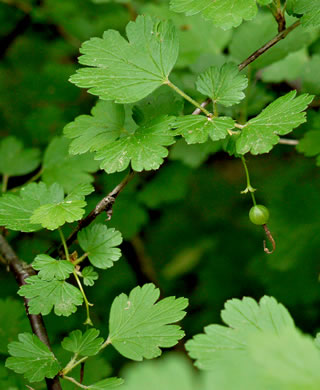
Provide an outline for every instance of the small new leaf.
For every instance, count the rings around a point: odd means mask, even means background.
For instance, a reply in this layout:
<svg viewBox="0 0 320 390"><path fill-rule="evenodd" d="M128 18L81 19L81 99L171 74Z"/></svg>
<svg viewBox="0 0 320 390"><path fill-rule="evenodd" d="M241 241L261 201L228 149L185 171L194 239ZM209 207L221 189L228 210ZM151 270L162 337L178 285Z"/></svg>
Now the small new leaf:
<svg viewBox="0 0 320 390"><path fill-rule="evenodd" d="M237 65L232 63L228 63L220 67L213 66L203 73L199 75L196 85L199 92L206 96L210 97L214 103L218 103L227 107L231 106L240 102L245 96L243 90L248 86L248 79L244 74L240 74Z"/></svg>
<svg viewBox="0 0 320 390"><path fill-rule="evenodd" d="M96 355L99 351L102 344L104 340L100 337L98 337L100 332L96 329L88 329L84 334L79 330L72 331L68 336L64 338L61 344L64 349L68 351L72 352L78 355L87 356L91 356Z"/></svg>
<svg viewBox="0 0 320 390"><path fill-rule="evenodd" d="M236 150L238 154L243 154L250 152L255 155L269 152L275 144L277 144L279 140L279 135L283 135L287 134L306 121L306 115L304 111L314 98L306 93L296 98L296 91L292 91L287 94L277 99L268 106L256 117L250 120L249 121L242 130L236 144Z"/></svg>
<svg viewBox="0 0 320 390"><path fill-rule="evenodd" d="M54 313L58 316L68 316L77 310L76 306L82 305L83 299L82 295L79 289L64 281L56 280L47 281L43 280L37 275L26 278L26 284L20 287L18 294L28 299L29 299L29 314L39 314L46 315L50 313L54 306Z"/></svg>
<svg viewBox="0 0 320 390"><path fill-rule="evenodd" d="M96 224L81 230L78 234L78 240L81 247L88 255L91 264L98 268L105 269L112 267L114 262L118 260L121 256L121 252L119 248L114 248L122 243L122 238L121 233L112 228L108 228L102 224Z"/></svg>
<svg viewBox="0 0 320 390"><path fill-rule="evenodd" d="M98 273L93 270L95 269L91 266L86 266L81 272L83 279L83 281L84 285L88 286L92 286L94 285L94 281L98 279Z"/></svg>
<svg viewBox="0 0 320 390"><path fill-rule="evenodd" d="M69 150L71 154L81 154L90 151L96 151L110 142L114 141L119 137L124 124L125 117L124 106L108 101L98 101L94 108L92 110L91 115L80 115L72 122L67 125L64 129L64 133L66 137L72 139Z"/></svg>
<svg viewBox="0 0 320 390"><path fill-rule="evenodd" d="M4 175L15 176L24 175L33 171L39 165L40 161L40 153L38 149L23 149L23 144L19 140L14 137L6 137L1 141L0 146L0 154L1 158L0 163L0 173Z"/></svg>
<svg viewBox="0 0 320 390"><path fill-rule="evenodd" d="M162 355L160 347L172 347L185 335L178 325L171 325L171 323L181 320L186 314L183 310L188 306L188 300L184 298L169 297L156 302L160 294L159 290L152 284L146 284L142 287L137 287L132 290L129 295L123 294L119 295L113 302L111 309L109 321L109 339L111 344L124 356L131 359L140 361L144 358L149 359Z"/></svg>
<svg viewBox="0 0 320 390"><path fill-rule="evenodd" d="M11 356L6 361L6 367L11 369L17 373L22 374L31 382L35 382L43 380L45 378L52 378L59 372L60 367L54 355L44 343L35 335L28 333L23 333L18 336L19 340L9 344L8 348Z"/></svg>
<svg viewBox="0 0 320 390"><path fill-rule="evenodd" d="M104 33L102 38L93 38L83 44L80 51L83 55L79 57L79 63L90 66L92 68L83 68L70 78L71 82L82 88L89 88L89 92L105 100L113 100L117 103L130 103L138 101L148 95L154 90L167 82L170 73L177 59L179 46L176 31L172 22L168 21L161 22L149 16L138 16L135 22L130 22L127 26L126 31L129 42L121 36L118 31L109 30Z"/></svg>
<svg viewBox="0 0 320 390"><path fill-rule="evenodd" d="M214 0L216 1L208 0L171 0L170 4L173 11L178 12L183 12L187 15L193 15L201 12L204 18L207 19L212 20L216 26L220 27L226 30L240 25L243 20L250 20L255 17L257 10L256 0Z"/></svg>
<svg viewBox="0 0 320 390"><path fill-rule="evenodd" d="M72 190L68 196L64 198L63 188L59 184L55 183L50 186L55 196L52 202L48 201L43 205L33 211L30 220L33 223L37 223L50 230L54 230L68 222L70 223L81 219L85 211L84 208L87 204L84 200L85 196L93 191L93 187L91 185L87 184L80 185Z"/></svg>
<svg viewBox="0 0 320 390"><path fill-rule="evenodd" d="M159 168L162 163L164 158L168 156L168 151L165 147L174 143L174 133L170 130L174 125L175 118L171 117L159 117L137 129L133 133L128 132L123 134L120 138L115 141L110 143L96 153L96 160L102 160L100 167L108 173L120 172L126 169L131 162L132 169L139 172L143 170L154 170Z"/></svg>
<svg viewBox="0 0 320 390"><path fill-rule="evenodd" d="M74 266L69 261L63 260L57 260L48 255L44 254L41 254L36 256L36 257L32 264L33 268L38 271L38 275L42 280L49 281L55 279L59 280L63 280L67 279L74 269Z"/></svg>
<svg viewBox="0 0 320 390"><path fill-rule="evenodd" d="M176 119L176 126L175 124L177 134L181 134L185 139L188 144L203 143L207 141L209 136L213 141L217 141L227 137L229 131L234 128L235 121L231 118L227 117L214 117L210 118L203 116L189 115L185 115L187 116L180 117Z"/></svg>

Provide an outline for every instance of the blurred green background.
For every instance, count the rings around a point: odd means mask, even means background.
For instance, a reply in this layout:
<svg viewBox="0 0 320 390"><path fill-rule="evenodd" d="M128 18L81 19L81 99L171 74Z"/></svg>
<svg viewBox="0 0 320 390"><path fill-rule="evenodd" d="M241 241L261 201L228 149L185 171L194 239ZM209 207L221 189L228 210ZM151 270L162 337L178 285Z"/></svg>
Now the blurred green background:
<svg viewBox="0 0 320 390"><path fill-rule="evenodd" d="M263 229L251 224L248 218L251 201L250 196L239 194L245 187L245 176L240 160L224 153L222 143L210 143L189 146L180 139L170 150L169 157L159 171L140 173L120 195L114 207L114 213L109 225L121 231L126 241L122 244L123 258L109 270L101 272L95 286L88 290L89 301L96 303L92 312L96 327L107 337L107 320L111 303L115 296L122 292L128 293L137 284L153 281L159 286L163 295L185 296L191 301L182 325L188 339L211 323L220 323L220 312L226 299L248 296L258 299L265 294L271 295L288 307L299 328L314 335L320 328L320 206L320 160L315 158L320 152L320 146L309 158L298 152L294 146L278 145L268 155L248 156L247 161L258 202L268 206L271 215L269 226L277 243L276 252L268 257L263 251ZM219 30L199 16L188 17L169 12L168 1L151 1L117 2L102 0L0 0L0 136L16 135L27 147L38 147L43 155L50 142L62 133L63 127L78 115L89 113L97 99L67 81L78 67L77 58L81 43L93 36L101 36L106 29L116 29L125 35L125 26L135 13L146 13L173 20L180 30L180 56L173 74L174 81L184 90L200 102L203 98L194 88L196 75L209 66L230 61L240 62L276 34L277 26L270 13L261 10L256 18L231 31ZM271 101L292 89L320 95L320 40L318 31L303 31L299 28L246 69L250 80L245 101L225 111L241 122L257 114ZM59 241L58 234L43 231L30 234L10 232L8 239L21 258L29 262ZM135 113L150 116L162 109L173 114L190 113L193 109L163 87L133 108ZM2 267L0 278L0 296L3 307L8 296L15 300L6 304L21 306L21 315L12 320L12 340L20 330L29 330L20 299L16 296L17 286L13 276ZM101 357L92 359L85 374L92 380L97 380L111 373L118 374L126 361L111 348ZM70 331L80 326L84 318L83 309L66 319L49 314L45 319L51 341L57 344ZM88 212L106 192L112 189L122 178L123 174L108 175L98 170L94 175L95 193L88 200ZM319 95L315 97L313 105L308 111L308 123L295 130L290 138L299 139L309 130L320 131ZM11 372L7 388L22 388L23 380ZM10 187L24 183L30 176L11 180ZM1 339L0 331L2 362L6 357L6 340ZM67 149L60 148L61 160L68 159ZM68 360L57 346L56 353L62 361ZM0 325L9 320L0 309ZM7 371L0 365L0 378L6 378ZM67 384L63 388L68 390L74 387ZM66 235L73 226L65 228ZM182 343L176 349L183 351Z"/></svg>

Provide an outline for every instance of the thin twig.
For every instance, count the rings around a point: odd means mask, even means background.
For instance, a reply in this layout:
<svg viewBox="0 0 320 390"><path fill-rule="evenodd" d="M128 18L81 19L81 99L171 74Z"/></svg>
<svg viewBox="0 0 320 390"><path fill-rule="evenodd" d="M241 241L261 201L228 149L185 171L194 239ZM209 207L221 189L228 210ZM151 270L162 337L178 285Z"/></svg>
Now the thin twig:
<svg viewBox="0 0 320 390"><path fill-rule="evenodd" d="M283 39L292 31L300 25L300 20L298 20L286 29L277 34L276 36L249 56L249 57L238 65L239 72L240 71L241 71L250 64L276 44ZM201 104L203 108L207 106L211 101L209 98ZM193 115L198 115L202 112L198 108L192 112Z"/></svg>
<svg viewBox="0 0 320 390"><path fill-rule="evenodd" d="M279 140L279 144L288 145L295 146L299 144L299 140L290 139L284 138L280 138Z"/></svg>
<svg viewBox="0 0 320 390"><path fill-rule="evenodd" d="M254 61L272 47L277 43L283 39L292 31L300 25L300 20L298 20L286 29L277 34L276 36L248 57L248 58L238 65L239 71L243 70L244 68Z"/></svg>
<svg viewBox="0 0 320 390"><path fill-rule="evenodd" d="M82 384L77 381L73 378L68 376L63 376L63 379L65 379L73 383L77 386L83 389L89 389L89 387Z"/></svg>
<svg viewBox="0 0 320 390"><path fill-rule="evenodd" d="M32 267L28 264L19 259L12 248L3 236L0 233L0 253L5 260L9 266L11 271L14 275L16 279L19 286L25 285L26 283L25 279L36 274ZM41 315L35 315L29 313L28 299L24 298L24 302L26 311L33 333L51 350L51 348L47 332ZM62 390L58 376L52 379L46 379L47 387L48 390Z"/></svg>
<svg viewBox="0 0 320 390"><path fill-rule="evenodd" d="M266 245L266 241L264 240L263 242L264 252L268 254L272 254L275 250L276 248L276 244L274 239L269 229L268 228L267 224L264 224L263 227L266 235L269 241L271 242L272 246L272 250L269 250L267 246Z"/></svg>

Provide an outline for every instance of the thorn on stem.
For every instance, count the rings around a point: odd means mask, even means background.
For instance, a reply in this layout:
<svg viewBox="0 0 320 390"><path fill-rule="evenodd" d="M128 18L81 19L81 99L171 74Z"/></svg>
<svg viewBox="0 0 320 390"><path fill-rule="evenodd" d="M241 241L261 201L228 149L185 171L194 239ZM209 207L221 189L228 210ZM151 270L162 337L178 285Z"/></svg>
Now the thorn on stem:
<svg viewBox="0 0 320 390"><path fill-rule="evenodd" d="M270 242L271 242L272 246L272 250L269 250L267 246L266 245L266 240L263 241L264 251L265 252L268 254L272 254L275 250L276 248L276 244L274 239L269 229L268 228L267 224L263 224L265 225L262 225L264 229L266 235Z"/></svg>

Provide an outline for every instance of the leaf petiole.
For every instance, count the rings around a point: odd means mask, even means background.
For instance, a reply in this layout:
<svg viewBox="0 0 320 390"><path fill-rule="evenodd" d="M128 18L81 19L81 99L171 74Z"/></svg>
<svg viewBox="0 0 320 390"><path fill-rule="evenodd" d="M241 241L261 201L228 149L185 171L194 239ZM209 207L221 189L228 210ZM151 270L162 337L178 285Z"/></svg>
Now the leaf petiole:
<svg viewBox="0 0 320 390"><path fill-rule="evenodd" d="M93 326L93 323L90 317L90 311L89 306L93 306L93 304L89 303L83 288L80 280L75 269L74 268L73 273L73 274L77 283L84 300L86 308L87 317L85 322L84 323L84 324ZM70 258L69 251L66 242L65 238L61 229L62 228L58 228L59 234L64 248L66 259L73 264Z"/></svg>
<svg viewBox="0 0 320 390"><path fill-rule="evenodd" d="M169 81L171 80L167 80L164 84L168 85L171 88L185 99L195 106L207 116L211 117L212 115L209 111L204 108L203 106L193 99L191 97L181 90L174 84Z"/></svg>

